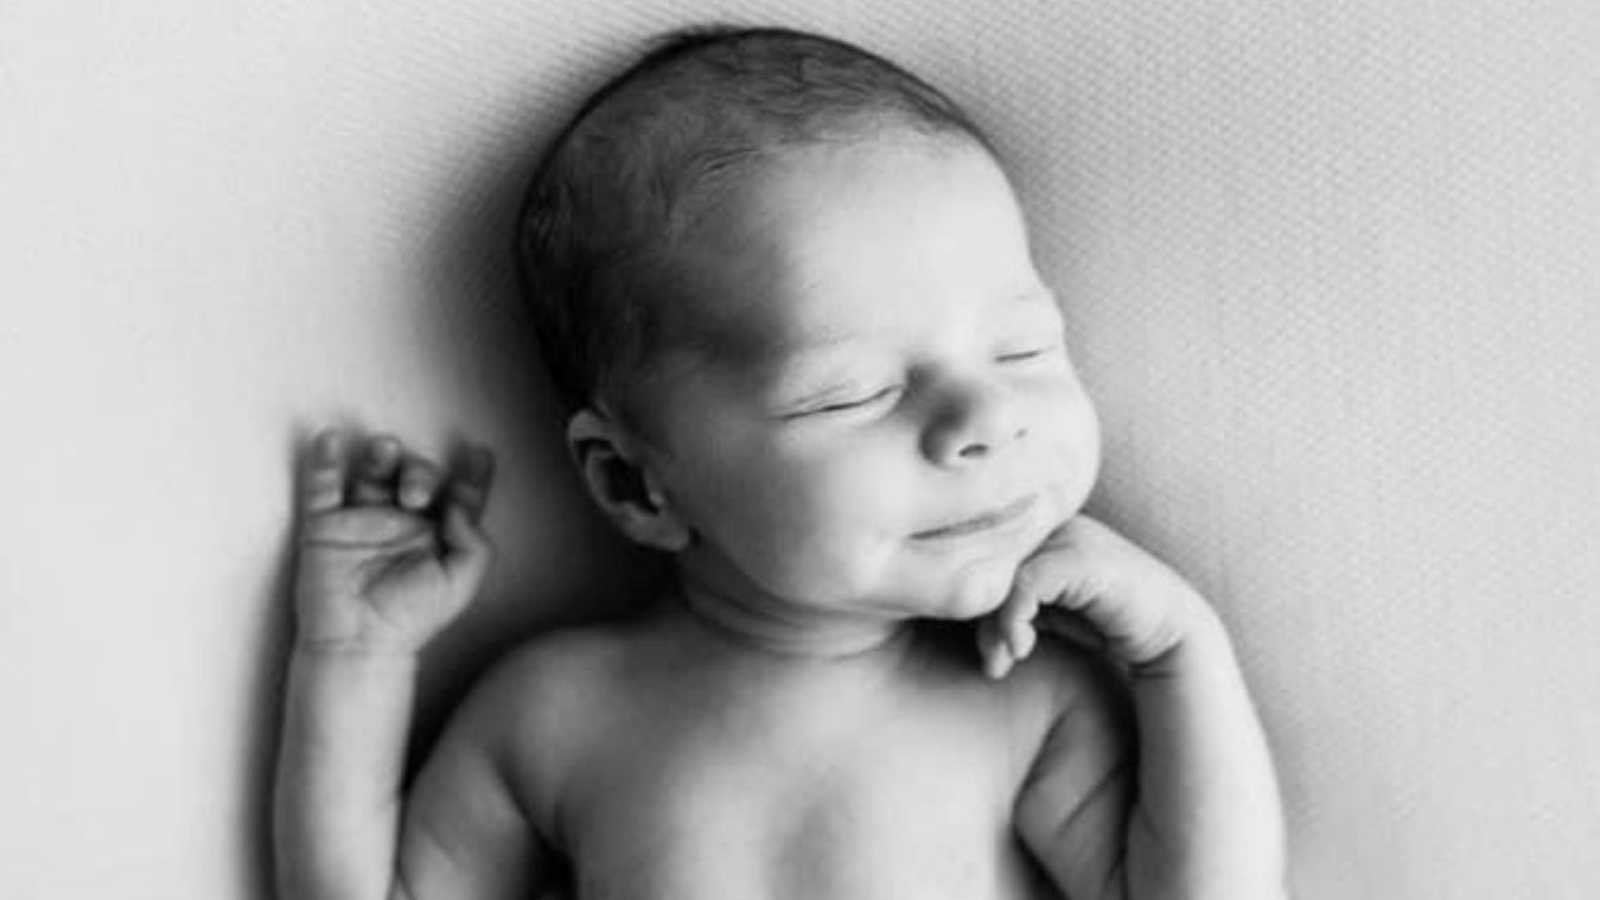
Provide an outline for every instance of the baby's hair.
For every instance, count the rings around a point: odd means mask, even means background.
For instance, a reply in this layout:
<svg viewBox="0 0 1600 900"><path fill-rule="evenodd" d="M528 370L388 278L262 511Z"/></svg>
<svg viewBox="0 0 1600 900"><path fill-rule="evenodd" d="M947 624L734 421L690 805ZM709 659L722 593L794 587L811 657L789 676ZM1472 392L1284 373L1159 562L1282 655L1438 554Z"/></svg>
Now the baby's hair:
<svg viewBox="0 0 1600 900"><path fill-rule="evenodd" d="M558 394L570 413L610 395L668 343L669 310L683 282L673 267L673 250L721 195L758 162L787 148L859 140L887 131L965 137L995 155L993 144L957 105L936 88L879 56L843 41L787 29L702 26L665 34L640 60L594 92L547 148L531 179L520 218L518 242L519 267L538 342Z"/></svg>

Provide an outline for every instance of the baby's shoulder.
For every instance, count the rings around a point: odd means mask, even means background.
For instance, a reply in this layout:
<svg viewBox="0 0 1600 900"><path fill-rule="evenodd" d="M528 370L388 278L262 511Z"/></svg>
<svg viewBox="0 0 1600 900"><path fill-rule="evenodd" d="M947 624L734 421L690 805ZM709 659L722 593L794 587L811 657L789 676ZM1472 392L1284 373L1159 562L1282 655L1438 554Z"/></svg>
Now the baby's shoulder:
<svg viewBox="0 0 1600 900"><path fill-rule="evenodd" d="M632 638L626 626L599 624L553 629L526 640L502 657L474 684L463 706L479 725L479 738L495 750L509 784L529 808L547 809L564 781L584 760L609 722L626 715L626 692L618 682Z"/></svg>
<svg viewBox="0 0 1600 900"><path fill-rule="evenodd" d="M634 639L632 630L626 624L604 623L557 628L540 633L520 644L495 663L473 691L479 700L498 709L505 721L537 726L541 721L559 723L565 731L579 718L596 713L608 700L608 687L614 685Z"/></svg>

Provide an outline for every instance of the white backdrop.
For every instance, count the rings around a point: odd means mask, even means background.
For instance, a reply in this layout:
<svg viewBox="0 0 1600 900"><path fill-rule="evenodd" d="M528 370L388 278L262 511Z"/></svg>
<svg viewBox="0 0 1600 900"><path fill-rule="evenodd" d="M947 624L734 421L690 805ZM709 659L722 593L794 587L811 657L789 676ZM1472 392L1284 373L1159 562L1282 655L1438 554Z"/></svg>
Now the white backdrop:
<svg viewBox="0 0 1600 900"><path fill-rule="evenodd" d="M291 446L307 429L333 421L394 429L433 451L468 433L498 446L504 475L489 523L505 554L485 600L431 657L423 731L489 657L530 627L606 608L638 581L639 561L606 536L578 498L512 289L506 243L532 150L574 103L659 29L714 18L818 27L882 50L950 89L997 135L1027 196L1040 260L1064 299L1081 368L1105 415L1108 464L1092 508L1189 572L1231 623L1282 770L1300 898L1589 898L1600 896L1600 255L1600 6L1588 0L1065 2L579 0L87 4L10 0L0 8L0 457L7 515L0 516L0 895L11 898L263 896L265 804L286 622L284 588Z"/></svg>

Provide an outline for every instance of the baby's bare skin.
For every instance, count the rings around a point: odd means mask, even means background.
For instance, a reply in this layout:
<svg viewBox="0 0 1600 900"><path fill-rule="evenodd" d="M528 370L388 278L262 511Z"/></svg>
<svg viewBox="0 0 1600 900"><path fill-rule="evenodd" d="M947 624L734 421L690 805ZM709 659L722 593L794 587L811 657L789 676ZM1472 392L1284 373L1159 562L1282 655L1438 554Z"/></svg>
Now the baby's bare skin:
<svg viewBox="0 0 1600 900"><path fill-rule="evenodd" d="M277 823L281 882L290 898L512 900L567 880L582 900L991 898L1068 897L1074 900L1281 899L1283 829L1270 759L1222 623L1193 586L1150 554L1082 512L1099 462L1097 419L1065 351L1061 313L1030 258L1023 218L1004 174L981 147L896 135L790 153L753 178L695 250L716 338L673 348L635 398L653 421L642 430L599 400L568 420L568 441L592 498L629 539L672 555L676 600L643 621L539 637L473 692L408 791L399 778L419 651L465 607L486 569L490 549L478 523L490 486L483 453L447 473L388 438L357 446L324 434L303 470L297 637L287 695ZM1034 634L1055 629L1092 638L1100 667Z"/></svg>
<svg viewBox="0 0 1600 900"><path fill-rule="evenodd" d="M1002 682L983 678L968 646L910 627L881 647L844 659L774 658L685 616L671 613L639 624L562 632L542 639L503 667L464 727L504 732L469 739L519 749L505 759L508 787L556 852L571 861L579 896L623 900L658 898L842 897L859 898L1024 898L1057 896L1015 834L1013 805L1055 719L1076 700L1101 703L1086 660L1052 644ZM1126 737L1107 728L1074 751L1115 767Z"/></svg>
<svg viewBox="0 0 1600 900"><path fill-rule="evenodd" d="M1105 669L1053 643L1023 648L1003 680L984 680L974 654L923 625L900 626L845 655L839 637L780 653L755 630L732 630L692 598L640 623L557 632L525 646L471 693L410 790L402 794L399 769L420 648L476 589L491 551L476 523L488 485L488 460L480 453L444 483L433 464L375 441L356 465L338 435L323 435L305 467L297 642L290 670L276 819L282 895L295 898L515 898L553 890L588 898L849 897L1281 897L1281 835L1270 769L1226 640L1170 571L1086 516L1057 529L1018 571L1016 588L989 632L1009 630L1018 614L1047 627L1059 605L1078 610L1113 655L1132 666L1131 695L1141 737L1135 754ZM992 677L1000 647L981 641Z"/></svg>

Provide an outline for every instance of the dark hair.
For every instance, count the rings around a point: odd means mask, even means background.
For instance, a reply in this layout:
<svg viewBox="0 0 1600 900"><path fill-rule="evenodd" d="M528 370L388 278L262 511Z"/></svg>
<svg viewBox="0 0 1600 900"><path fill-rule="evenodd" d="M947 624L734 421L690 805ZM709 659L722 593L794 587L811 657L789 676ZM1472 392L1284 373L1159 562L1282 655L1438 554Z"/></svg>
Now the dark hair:
<svg viewBox="0 0 1600 900"><path fill-rule="evenodd" d="M668 311L681 284L672 266L674 247L728 185L762 158L787 147L863 139L887 128L969 138L993 154L993 145L956 104L937 89L885 59L846 42L787 29L708 26L663 35L641 59L593 93L547 148L532 177L519 219L518 264L540 347L557 391L570 413L591 403L641 368L665 342Z"/></svg>

